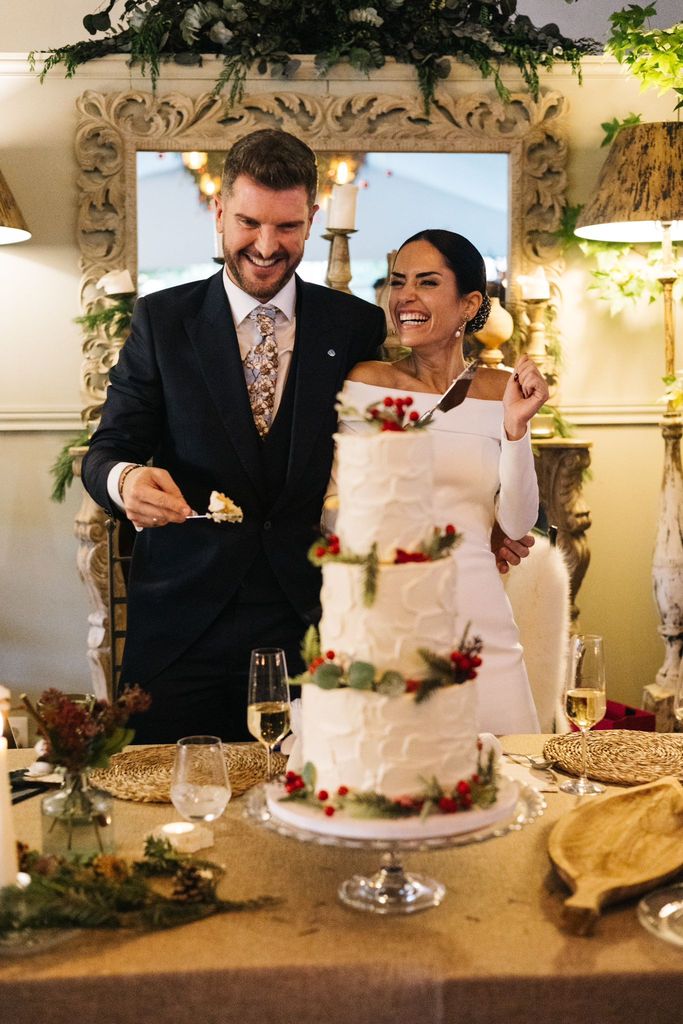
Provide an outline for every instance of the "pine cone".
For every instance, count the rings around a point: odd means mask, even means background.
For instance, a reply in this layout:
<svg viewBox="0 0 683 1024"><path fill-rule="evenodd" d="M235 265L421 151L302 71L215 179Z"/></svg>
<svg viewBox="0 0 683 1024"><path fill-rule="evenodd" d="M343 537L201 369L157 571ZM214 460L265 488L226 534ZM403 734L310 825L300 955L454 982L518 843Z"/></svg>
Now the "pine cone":
<svg viewBox="0 0 683 1024"><path fill-rule="evenodd" d="M180 866L174 878L173 898L183 902L206 902L212 900L215 894L215 886L213 874L210 870L199 868L191 864Z"/></svg>

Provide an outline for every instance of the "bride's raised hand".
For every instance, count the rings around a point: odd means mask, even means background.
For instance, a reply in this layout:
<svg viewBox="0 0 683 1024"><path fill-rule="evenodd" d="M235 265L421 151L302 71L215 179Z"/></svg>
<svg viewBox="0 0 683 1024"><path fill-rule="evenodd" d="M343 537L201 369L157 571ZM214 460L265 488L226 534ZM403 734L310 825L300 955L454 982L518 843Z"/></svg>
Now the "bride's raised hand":
<svg viewBox="0 0 683 1024"><path fill-rule="evenodd" d="M528 422L547 401L549 394L547 382L533 360L527 355L522 355L518 360L507 384L503 395L504 417L504 426L509 440L517 440L524 436Z"/></svg>

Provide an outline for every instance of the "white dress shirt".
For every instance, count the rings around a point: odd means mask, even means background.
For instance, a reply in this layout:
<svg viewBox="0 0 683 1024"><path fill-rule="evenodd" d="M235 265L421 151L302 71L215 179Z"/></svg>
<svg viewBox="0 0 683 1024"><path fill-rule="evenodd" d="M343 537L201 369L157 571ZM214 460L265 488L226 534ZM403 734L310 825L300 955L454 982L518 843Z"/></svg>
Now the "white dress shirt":
<svg viewBox="0 0 683 1024"><path fill-rule="evenodd" d="M224 266L223 283L230 306L241 358L243 364L250 349L262 340L256 323L248 316L258 306L267 305L276 307L278 311L274 323L274 332L278 350L278 375L274 399L273 417L277 413L291 364L294 347L296 326L295 318L296 296L296 283L293 275L274 297L267 302L260 301L242 290L231 280ZM107 480L107 491L112 501L119 509L123 509L118 487L121 473L129 463L120 461L110 470Z"/></svg>

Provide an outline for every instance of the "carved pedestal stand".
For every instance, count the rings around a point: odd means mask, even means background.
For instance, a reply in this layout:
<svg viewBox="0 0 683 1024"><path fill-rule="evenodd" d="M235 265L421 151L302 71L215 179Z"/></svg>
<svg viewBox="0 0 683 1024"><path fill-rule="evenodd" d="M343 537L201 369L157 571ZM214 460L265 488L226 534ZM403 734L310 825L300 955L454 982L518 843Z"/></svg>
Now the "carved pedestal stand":
<svg viewBox="0 0 683 1024"><path fill-rule="evenodd" d="M660 509L652 569L654 594L661 621L659 632L666 644L664 663L657 674L655 683L646 687L643 694L643 706L656 714L656 731L673 731L675 724L673 701L678 682L683 646L683 478L681 470L680 444L683 433L683 418L669 409L660 424L665 443L664 465Z"/></svg>
<svg viewBox="0 0 683 1024"><path fill-rule="evenodd" d="M590 514L582 494L583 477L590 464L590 454L591 442L567 438L534 439L533 443L541 502L546 514L548 524L558 527L557 542L565 557L570 575L571 622L575 624L579 613L576 598L590 561L590 553L585 535L591 524Z"/></svg>
<svg viewBox="0 0 683 1024"><path fill-rule="evenodd" d="M81 504L75 520L74 532L79 544L77 555L77 565L80 576L86 589L91 610L88 616L88 645L87 654L91 675L93 691L98 699L109 699L108 686L111 670L111 652L108 627L109 623L107 596L108 559L105 514L83 488ZM88 448L80 447L70 449L75 477L80 479L82 459Z"/></svg>

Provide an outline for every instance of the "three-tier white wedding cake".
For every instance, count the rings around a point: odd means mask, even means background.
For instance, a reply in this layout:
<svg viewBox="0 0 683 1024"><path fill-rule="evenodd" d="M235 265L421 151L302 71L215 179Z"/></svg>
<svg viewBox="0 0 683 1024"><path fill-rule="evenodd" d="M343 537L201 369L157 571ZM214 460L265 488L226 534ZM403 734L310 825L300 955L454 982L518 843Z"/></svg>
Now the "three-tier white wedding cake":
<svg viewBox="0 0 683 1024"><path fill-rule="evenodd" d="M358 433L336 434L338 505L336 532L312 548L312 559L322 565L322 616L318 638L308 636L309 671L303 675L300 762L307 768L287 775L285 801L318 804L328 817L340 812L385 817L452 812L495 802L495 766L479 752L475 682L481 645L477 638L464 639L455 650L454 574L456 570L452 549L458 538L454 526L434 527L432 440L428 431L404 423L406 408L393 400Z"/></svg>

